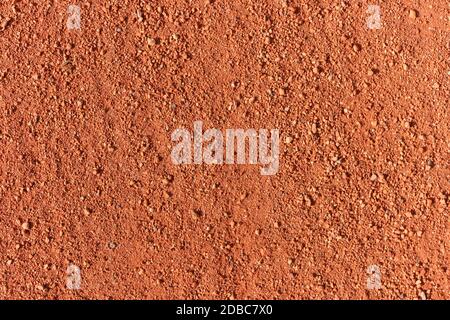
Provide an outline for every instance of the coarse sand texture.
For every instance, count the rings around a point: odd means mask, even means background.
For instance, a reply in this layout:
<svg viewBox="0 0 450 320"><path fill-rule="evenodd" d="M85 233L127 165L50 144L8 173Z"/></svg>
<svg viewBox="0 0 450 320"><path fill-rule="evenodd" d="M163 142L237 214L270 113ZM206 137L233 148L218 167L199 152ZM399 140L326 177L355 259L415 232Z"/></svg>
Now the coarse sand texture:
<svg viewBox="0 0 450 320"><path fill-rule="evenodd" d="M0 299L450 299L450 85L450 1L272 0L136 0L40 1L1 0L0 5Z"/></svg>

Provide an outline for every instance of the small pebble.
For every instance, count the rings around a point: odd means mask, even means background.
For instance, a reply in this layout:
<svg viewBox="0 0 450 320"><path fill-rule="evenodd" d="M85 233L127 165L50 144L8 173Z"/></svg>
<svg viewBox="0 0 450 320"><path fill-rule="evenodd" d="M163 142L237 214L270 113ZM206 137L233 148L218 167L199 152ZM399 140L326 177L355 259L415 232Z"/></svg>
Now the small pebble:
<svg viewBox="0 0 450 320"><path fill-rule="evenodd" d="M199 210L190 210L191 217L194 219L198 219L202 217L202 212Z"/></svg>
<svg viewBox="0 0 450 320"><path fill-rule="evenodd" d="M142 11L138 9L136 13L138 22L143 22L143 13Z"/></svg>
<svg viewBox="0 0 450 320"><path fill-rule="evenodd" d="M426 164L425 169L427 170L431 170L435 165L433 160L432 159L428 159L426 162Z"/></svg>
<svg viewBox="0 0 450 320"><path fill-rule="evenodd" d="M311 196L307 195L304 198L305 202L308 207L311 207L313 204L313 198L312 200Z"/></svg>
<svg viewBox="0 0 450 320"><path fill-rule="evenodd" d="M110 242L109 241L108 246L110 249L115 249L117 246L118 245L114 242Z"/></svg>
<svg viewBox="0 0 450 320"><path fill-rule="evenodd" d="M31 224L28 222L23 222L21 226L23 230L28 231L31 229Z"/></svg>
<svg viewBox="0 0 450 320"><path fill-rule="evenodd" d="M427 298L425 292L421 291L419 293L419 298L422 300L426 300Z"/></svg>
<svg viewBox="0 0 450 320"><path fill-rule="evenodd" d="M40 291L44 291L45 290L44 286L40 285L36 285L36 289Z"/></svg>
<svg viewBox="0 0 450 320"><path fill-rule="evenodd" d="M409 12L409 17L412 19L416 19L418 15L418 12L416 10L412 9L410 9Z"/></svg>

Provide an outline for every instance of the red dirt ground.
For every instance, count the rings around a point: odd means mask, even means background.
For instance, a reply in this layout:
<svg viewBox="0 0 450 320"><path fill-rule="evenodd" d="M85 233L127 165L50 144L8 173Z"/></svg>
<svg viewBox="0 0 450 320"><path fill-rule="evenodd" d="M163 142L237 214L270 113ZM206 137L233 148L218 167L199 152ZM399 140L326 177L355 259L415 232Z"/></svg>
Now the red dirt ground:
<svg viewBox="0 0 450 320"><path fill-rule="evenodd" d="M382 29L372 30L367 27L367 1L193 0L124 1L35 1L3 0L0 8L0 299L450 299L449 249L450 141L449 81L450 71L450 6L447 0L381 2ZM280 170L275 176L261 176L257 165L173 165L170 158L173 130L182 127L191 128L195 120L202 120L207 128L280 128ZM71 263L81 267L81 290L66 289L66 269ZM67 30L67 6L77 3L81 8L81 30ZM367 290L368 266L380 266L382 288Z"/></svg>

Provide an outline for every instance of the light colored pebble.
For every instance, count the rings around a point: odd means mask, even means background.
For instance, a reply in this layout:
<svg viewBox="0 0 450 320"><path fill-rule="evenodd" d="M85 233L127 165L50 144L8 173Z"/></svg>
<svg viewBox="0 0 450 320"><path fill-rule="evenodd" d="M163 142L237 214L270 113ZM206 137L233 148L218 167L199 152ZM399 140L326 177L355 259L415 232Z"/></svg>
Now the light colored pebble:
<svg viewBox="0 0 450 320"><path fill-rule="evenodd" d="M418 15L418 12L416 10L412 9L410 9L409 12L409 17L412 19L416 19Z"/></svg>

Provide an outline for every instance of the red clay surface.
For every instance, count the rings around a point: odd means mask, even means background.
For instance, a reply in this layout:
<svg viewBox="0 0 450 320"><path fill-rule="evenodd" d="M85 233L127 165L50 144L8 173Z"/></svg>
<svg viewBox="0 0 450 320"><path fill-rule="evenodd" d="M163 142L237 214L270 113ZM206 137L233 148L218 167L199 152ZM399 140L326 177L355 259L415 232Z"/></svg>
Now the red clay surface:
<svg viewBox="0 0 450 320"><path fill-rule="evenodd" d="M381 5L382 29L370 30L367 26L367 1L192 0L124 1L28 1L4 0L0 5L0 299L346 299L450 299L449 249L450 135L449 87L450 63L450 7L448 1L384 1ZM173 165L170 158L173 130L182 127L191 129L194 121L203 120L205 128L280 128L280 170L275 176L261 176L257 165ZM66 289L66 269L71 263L81 267L81 290ZM68 4L81 6L81 30L66 29ZM377 265L381 272L381 289L367 290L367 267Z"/></svg>

